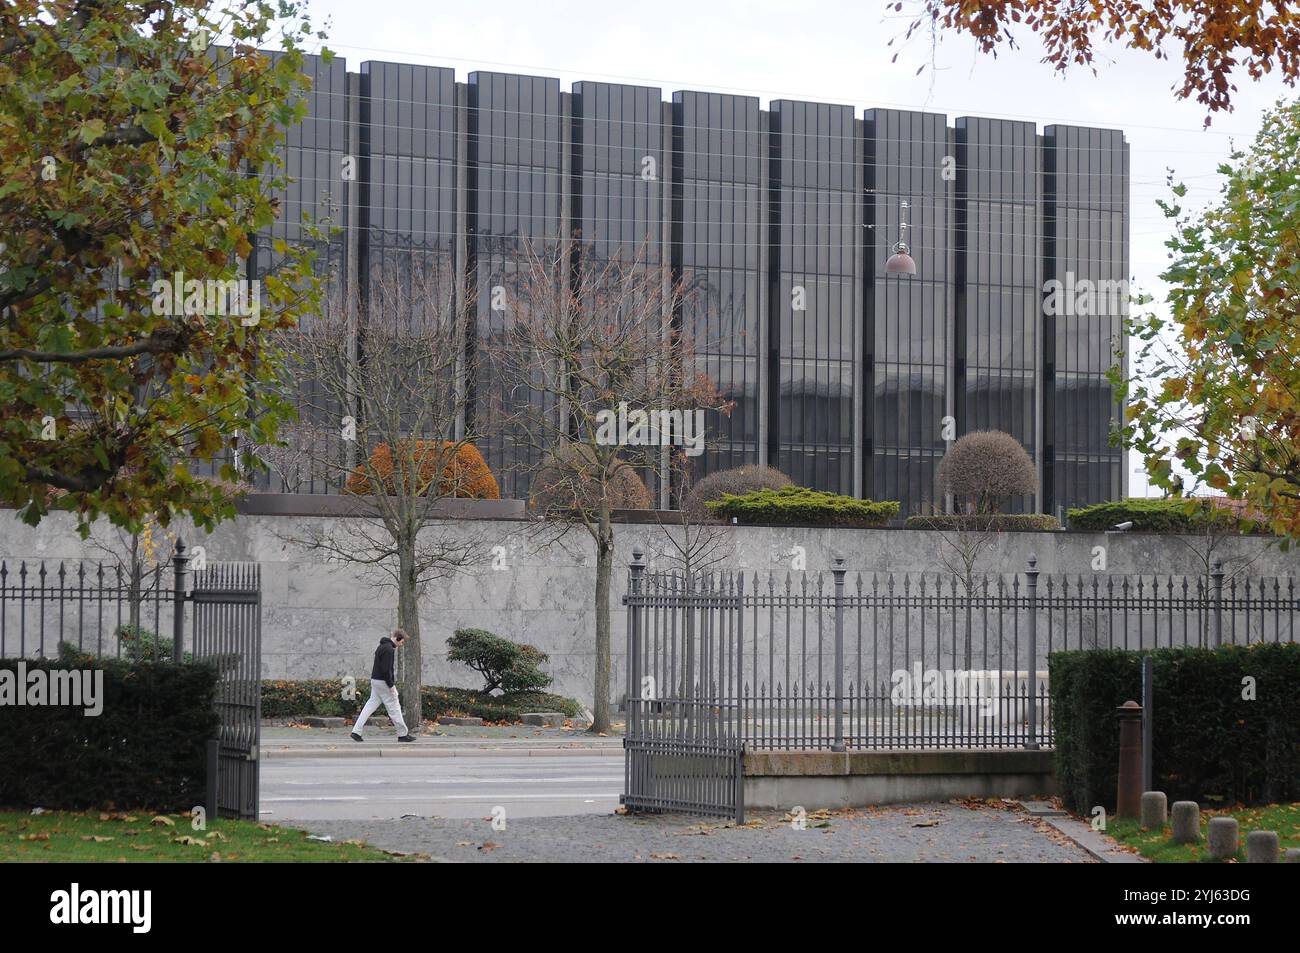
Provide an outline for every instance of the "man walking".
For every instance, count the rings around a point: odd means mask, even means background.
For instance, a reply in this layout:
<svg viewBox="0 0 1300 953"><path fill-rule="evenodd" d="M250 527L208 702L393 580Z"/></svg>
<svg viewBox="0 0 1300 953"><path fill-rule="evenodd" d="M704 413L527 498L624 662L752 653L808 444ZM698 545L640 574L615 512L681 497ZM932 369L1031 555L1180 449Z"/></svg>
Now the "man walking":
<svg viewBox="0 0 1300 953"><path fill-rule="evenodd" d="M416 740L409 732L403 718L395 684L395 662L396 652L406 640L407 634L401 629L396 629L390 637L382 637L375 652L371 675L371 690L369 698L357 718L350 736L356 742L363 742L362 732L368 719L382 702L398 733L398 742L412 742Z"/></svg>

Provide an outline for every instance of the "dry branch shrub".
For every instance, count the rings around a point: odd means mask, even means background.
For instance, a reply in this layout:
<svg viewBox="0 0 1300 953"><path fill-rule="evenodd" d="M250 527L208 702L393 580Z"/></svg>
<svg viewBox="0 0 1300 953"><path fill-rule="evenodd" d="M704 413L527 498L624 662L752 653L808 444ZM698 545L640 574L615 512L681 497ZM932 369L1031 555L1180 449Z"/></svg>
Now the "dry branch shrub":
<svg viewBox="0 0 1300 953"><path fill-rule="evenodd" d="M683 497L681 508L688 517L696 522L717 521L716 517L705 504L711 501L721 501L724 495L743 495L757 490L781 488L794 485L792 479L775 468L766 465L749 464L738 467L714 472L697 481Z"/></svg>
<svg viewBox="0 0 1300 953"><path fill-rule="evenodd" d="M548 454L533 479L529 506L541 512L553 509L582 509L590 512L598 509L603 489L608 495L609 509L649 509L651 505L650 493L641 477L631 465L618 460L607 477L602 477L602 464L591 445L574 442L562 445Z"/></svg>

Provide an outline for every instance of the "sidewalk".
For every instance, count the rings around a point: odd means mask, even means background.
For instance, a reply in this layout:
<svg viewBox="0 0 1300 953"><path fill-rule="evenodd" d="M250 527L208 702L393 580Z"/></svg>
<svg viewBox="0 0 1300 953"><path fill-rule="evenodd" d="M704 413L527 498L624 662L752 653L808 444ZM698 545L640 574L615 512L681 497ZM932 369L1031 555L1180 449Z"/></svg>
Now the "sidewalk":
<svg viewBox="0 0 1300 953"><path fill-rule="evenodd" d="M288 727L282 724L263 723L260 756L264 759L295 758L383 757L532 756L564 756L574 754L623 757L621 726L615 726L617 733L606 737L594 736L581 729L548 728L524 726L438 726L434 735L427 724L414 743L397 743L392 727L382 727L372 722L366 729L364 742L358 743L349 738L350 728L322 728Z"/></svg>
<svg viewBox="0 0 1300 953"><path fill-rule="evenodd" d="M948 802L814 812L803 829L794 829L788 816L778 812L755 812L743 827L681 815L590 815L510 818L504 830L493 829L490 817L461 819L410 817L398 820L318 820L289 823L338 841L357 839L387 850L418 854L419 858L455 862L835 862L840 861L897 862L1096 863L1087 851L1015 806Z"/></svg>

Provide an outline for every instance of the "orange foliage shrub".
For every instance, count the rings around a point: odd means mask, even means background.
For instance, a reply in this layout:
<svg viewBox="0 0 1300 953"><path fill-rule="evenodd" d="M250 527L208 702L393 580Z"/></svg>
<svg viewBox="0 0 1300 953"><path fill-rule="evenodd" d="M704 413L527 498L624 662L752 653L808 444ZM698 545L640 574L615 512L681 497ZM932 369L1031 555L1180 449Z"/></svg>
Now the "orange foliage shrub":
<svg viewBox="0 0 1300 953"><path fill-rule="evenodd" d="M369 480L365 467L359 466L349 475L346 485L347 492L357 494L383 493L391 496L398 491L397 481L414 474L417 491L423 495L438 480L437 492L440 496L476 499L500 499L499 485L477 447L468 443L457 446L454 441L402 440L397 443L397 461L407 461L404 466L396 466L393 451L387 443L378 444L370 454L369 461L374 480Z"/></svg>

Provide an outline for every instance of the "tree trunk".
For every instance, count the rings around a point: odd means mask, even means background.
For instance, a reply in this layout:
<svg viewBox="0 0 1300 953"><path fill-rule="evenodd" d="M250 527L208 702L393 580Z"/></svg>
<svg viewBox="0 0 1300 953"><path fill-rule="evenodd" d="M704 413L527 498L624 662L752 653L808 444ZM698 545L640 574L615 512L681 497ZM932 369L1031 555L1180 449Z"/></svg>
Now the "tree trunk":
<svg viewBox="0 0 1300 953"><path fill-rule="evenodd" d="M398 654L399 663L396 681L401 709L409 730L413 733L419 731L422 726L421 691L422 649L421 645L418 594L416 579L414 539L399 543L399 562L400 576L398 596L398 627L407 632L408 638Z"/></svg>
<svg viewBox="0 0 1300 953"><path fill-rule="evenodd" d="M609 512L603 511L600 516L596 541L596 582L595 603L596 623L593 722L589 730L594 733L608 733L610 729L610 700L611 640L610 593L613 559L613 529Z"/></svg>

